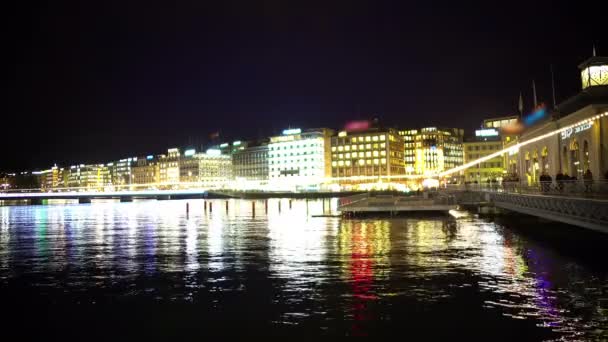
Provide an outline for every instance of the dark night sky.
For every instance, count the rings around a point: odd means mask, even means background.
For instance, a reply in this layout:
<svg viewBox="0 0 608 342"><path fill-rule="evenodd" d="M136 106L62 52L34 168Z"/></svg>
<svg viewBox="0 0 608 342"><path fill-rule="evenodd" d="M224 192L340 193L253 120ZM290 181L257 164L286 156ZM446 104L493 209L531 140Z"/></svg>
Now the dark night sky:
<svg viewBox="0 0 608 342"><path fill-rule="evenodd" d="M474 129L483 118L515 113L519 91L523 91L527 106L531 106L531 80L536 79L540 99L550 102L550 64L554 63L558 102L579 91L577 64L590 56L593 43L600 54L608 55L604 13L587 2L570 2L570 7L548 3L487 2L481 7L466 7L436 3L328 1L315 8L311 2L279 1L165 2L60 1L37 5L22 1L18 8L5 8L4 78L0 170L47 167L55 163L98 162L165 151L168 147L203 143L213 131L220 130L225 139L266 137L288 126L339 128L348 120L377 116L386 124L408 127L435 125Z"/></svg>

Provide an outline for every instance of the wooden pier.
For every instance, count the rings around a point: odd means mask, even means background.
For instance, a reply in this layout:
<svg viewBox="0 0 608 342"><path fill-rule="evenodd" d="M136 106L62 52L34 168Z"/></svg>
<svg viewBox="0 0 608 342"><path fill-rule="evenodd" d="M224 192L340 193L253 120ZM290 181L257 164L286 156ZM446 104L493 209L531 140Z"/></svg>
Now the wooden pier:
<svg viewBox="0 0 608 342"><path fill-rule="evenodd" d="M406 196L386 195L375 195L367 193L340 199L338 209L342 214L357 213L388 213L393 214L405 212L446 212L457 208L456 200L452 196L426 193L421 195Z"/></svg>

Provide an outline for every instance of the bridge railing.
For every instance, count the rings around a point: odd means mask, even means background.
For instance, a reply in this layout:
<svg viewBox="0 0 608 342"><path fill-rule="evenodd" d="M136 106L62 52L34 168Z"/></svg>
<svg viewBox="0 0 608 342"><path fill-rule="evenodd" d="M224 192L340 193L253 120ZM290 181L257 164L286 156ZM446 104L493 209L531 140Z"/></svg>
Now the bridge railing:
<svg viewBox="0 0 608 342"><path fill-rule="evenodd" d="M571 196L573 195L585 197L604 197L608 198L608 180L562 180L558 181L553 180L549 181L541 181L535 184L530 185L522 182L482 183L459 184L457 185L447 185L446 189L451 190L474 191L497 192L506 192L510 193L558 195Z"/></svg>

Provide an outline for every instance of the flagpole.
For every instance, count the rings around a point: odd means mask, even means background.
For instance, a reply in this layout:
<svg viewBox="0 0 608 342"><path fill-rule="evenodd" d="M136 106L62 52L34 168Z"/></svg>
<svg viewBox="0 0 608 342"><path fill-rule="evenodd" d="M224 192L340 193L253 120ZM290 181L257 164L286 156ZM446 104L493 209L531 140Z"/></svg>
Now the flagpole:
<svg viewBox="0 0 608 342"><path fill-rule="evenodd" d="M555 109L557 108L556 104L555 87L554 76L553 67L551 63L550 67L551 73L552 90L553 108Z"/></svg>

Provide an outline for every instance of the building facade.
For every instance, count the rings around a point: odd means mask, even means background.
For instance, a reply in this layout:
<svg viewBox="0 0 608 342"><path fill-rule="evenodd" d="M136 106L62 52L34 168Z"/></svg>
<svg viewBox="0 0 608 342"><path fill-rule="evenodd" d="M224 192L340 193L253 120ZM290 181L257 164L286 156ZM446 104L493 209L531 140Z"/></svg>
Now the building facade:
<svg viewBox="0 0 608 342"><path fill-rule="evenodd" d="M262 144L258 146L249 146L232 154L232 159L234 175L235 180L256 181L267 181L269 177L268 148L268 144Z"/></svg>
<svg viewBox="0 0 608 342"><path fill-rule="evenodd" d="M541 174L550 175L553 179L560 173L580 180L588 169L591 173L594 180L606 179L608 170L608 58L595 56L580 64L582 88L580 92L557 106L556 110L544 119L529 127L519 136L519 142L524 143L528 141L532 142L518 149L515 141L506 146L512 147L507 156L510 170L518 174L520 179L530 185L537 185Z"/></svg>
<svg viewBox="0 0 608 342"><path fill-rule="evenodd" d="M184 155L180 160L180 182L185 186L200 186L217 188L218 187L226 187L232 179L232 158L228 155L223 155L219 150L211 149L204 153L197 153Z"/></svg>
<svg viewBox="0 0 608 342"><path fill-rule="evenodd" d="M464 156L464 162L467 163L478 159L499 151L503 149L503 143L501 138L497 129L491 128L484 128L486 129L476 131L476 135L465 140L463 144ZM495 180L500 181L506 172L504 165L504 159L502 155L496 157L478 164L469 168L464 171L464 178L465 182L474 182L483 183Z"/></svg>
<svg viewBox="0 0 608 342"><path fill-rule="evenodd" d="M160 181L160 166L158 160L154 156L150 155L145 158L137 158L135 164L131 167L132 179L132 184L140 185L145 184L152 184L157 185Z"/></svg>
<svg viewBox="0 0 608 342"><path fill-rule="evenodd" d="M462 165L464 159L463 146L464 130L456 128L449 128L427 127L420 129L401 130L399 133L403 138L404 142L404 154L405 170L406 174L410 174L431 176L443 171Z"/></svg>
<svg viewBox="0 0 608 342"><path fill-rule="evenodd" d="M180 155L180 150L177 148L169 148L166 155L160 155L158 163L159 163L159 182L165 185L177 184L180 180L180 171L179 167Z"/></svg>
<svg viewBox="0 0 608 342"><path fill-rule="evenodd" d="M283 190L294 189L315 189L331 175L331 157L330 138L333 133L331 129L322 128L303 131L299 129L292 129L284 130L282 135L271 137L268 150L269 183Z"/></svg>
<svg viewBox="0 0 608 342"><path fill-rule="evenodd" d="M68 171L68 187L77 187L87 189L102 189L110 184L109 169L103 164L91 164L87 165L81 164L79 165L71 166Z"/></svg>
<svg viewBox="0 0 608 342"><path fill-rule="evenodd" d="M397 176L405 174L404 153L404 140L395 129L388 129L384 130L371 130L359 132L348 132L344 131L331 138L331 163L332 177L338 178L358 176L379 177Z"/></svg>
<svg viewBox="0 0 608 342"><path fill-rule="evenodd" d="M40 172L39 176L41 189L46 190L56 189L65 187L67 183L66 180L66 176L67 174L63 168L60 168L55 165L51 169L45 170Z"/></svg>
<svg viewBox="0 0 608 342"><path fill-rule="evenodd" d="M106 164L109 170L112 185L120 187L130 185L133 181L132 166L136 164L138 159L137 157L121 159L120 160Z"/></svg>

